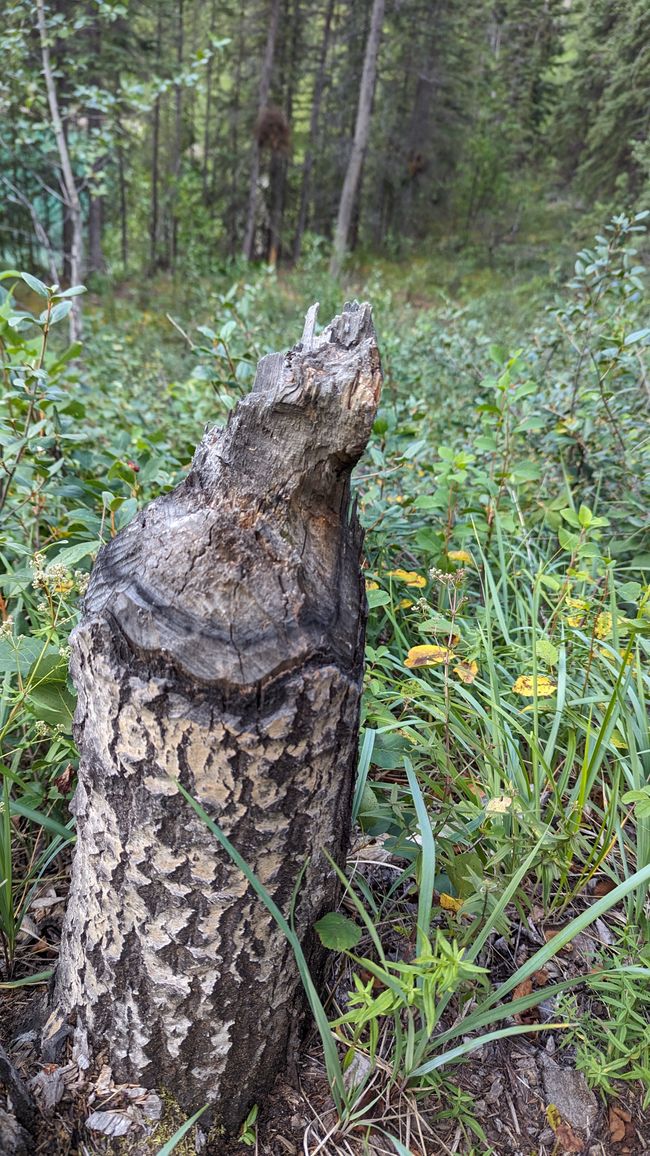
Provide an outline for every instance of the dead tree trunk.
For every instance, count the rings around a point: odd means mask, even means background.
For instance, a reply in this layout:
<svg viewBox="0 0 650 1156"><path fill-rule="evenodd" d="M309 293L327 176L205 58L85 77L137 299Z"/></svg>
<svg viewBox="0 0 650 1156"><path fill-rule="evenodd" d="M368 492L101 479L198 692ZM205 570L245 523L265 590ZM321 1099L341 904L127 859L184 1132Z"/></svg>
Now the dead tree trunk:
<svg viewBox="0 0 650 1156"><path fill-rule="evenodd" d="M296 927L313 967L320 966L312 923L334 903L335 882L323 850L342 863L346 850L357 747L366 601L360 574L361 530L350 501L350 474L370 435L381 384L379 356L369 306L352 305L314 338L316 307L311 308L301 342L285 355L275 353L261 360L252 392L235 409L225 429L208 431L197 450L189 476L175 491L154 501L101 552L92 575L81 623L73 635L73 675L80 695L75 729L82 756L75 805L78 837L56 989L57 1003L76 1017L77 1054L107 1052L116 1078L169 1089L187 1111L209 1102L226 1130L234 1130L286 1064L304 1018L304 1003L295 961L282 933L176 788L177 779L198 799L235 845L286 913L300 871L307 865L295 911Z"/></svg>

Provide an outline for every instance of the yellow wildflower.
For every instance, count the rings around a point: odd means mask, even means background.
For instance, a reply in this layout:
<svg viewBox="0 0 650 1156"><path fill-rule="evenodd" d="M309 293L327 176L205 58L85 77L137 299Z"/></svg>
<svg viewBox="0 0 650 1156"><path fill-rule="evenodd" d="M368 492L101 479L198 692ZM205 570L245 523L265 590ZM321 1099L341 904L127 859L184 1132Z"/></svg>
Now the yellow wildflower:
<svg viewBox="0 0 650 1156"><path fill-rule="evenodd" d="M516 693L525 697L534 697L536 693L538 697L548 697L553 695L556 690L556 685L546 676L542 676L538 675L536 679L530 675L520 675L513 685L512 690Z"/></svg>
<svg viewBox="0 0 650 1156"><path fill-rule="evenodd" d="M454 656L452 651L447 647L436 645L418 645L410 649L404 663L408 668L413 668L443 664L447 664Z"/></svg>
<svg viewBox="0 0 650 1156"><path fill-rule="evenodd" d="M461 659L454 668L453 672L461 681L467 685L472 684L478 673L478 665L475 661L467 662Z"/></svg>
<svg viewBox="0 0 650 1156"><path fill-rule="evenodd" d="M460 562L469 565L473 565L473 558L467 551L460 549L462 550L453 550L447 552L447 556L450 560Z"/></svg>
<svg viewBox="0 0 650 1156"><path fill-rule="evenodd" d="M396 578L404 583L408 586L422 588L426 586L426 579L416 572L397 569L388 572L388 576Z"/></svg>

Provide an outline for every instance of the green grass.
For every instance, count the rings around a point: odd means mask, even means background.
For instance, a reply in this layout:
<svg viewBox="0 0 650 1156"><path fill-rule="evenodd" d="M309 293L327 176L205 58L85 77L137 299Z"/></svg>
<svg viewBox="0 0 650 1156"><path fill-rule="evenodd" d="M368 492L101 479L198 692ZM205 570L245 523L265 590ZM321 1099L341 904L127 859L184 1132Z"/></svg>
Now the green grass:
<svg viewBox="0 0 650 1156"><path fill-rule="evenodd" d="M351 946L337 957L350 994L338 983L327 1012L305 973L339 1117L328 1124L348 1136L382 1130L402 1152L407 1118L427 1133L421 1103L437 1095L449 1102L473 1143L488 1144L460 1089L452 1094L455 1066L488 1039L552 1029L575 1050L575 1061L600 1093L614 1096L619 1079L648 1085L648 883L650 879L650 614L647 451L648 332L642 273L634 249L644 221L619 218L581 261L550 312L553 262L525 265L514 287L507 269L485 270L471 254L455 275L448 257L356 271L352 288L374 302L386 375L383 406L356 482L366 538L369 620L359 775L353 806L360 841L380 842L391 881L379 888L358 863L341 885ZM2 983L22 983L44 970L19 935L35 889L57 869L61 849L73 839L67 808L76 760L70 725L74 700L67 674L67 641L94 552L156 494L179 483L205 422L222 420L251 382L258 355L294 342L306 305L320 296L323 320L341 301L316 254L290 276L236 269L236 283L149 286L144 309L130 287L89 306L85 361L66 360L63 340L19 319L11 295L0 301L2 491L4 516L0 538L0 769L3 785L0 819L0 936ZM577 966L542 986L535 977L597 918L609 929L595 967ZM529 918L562 929L504 976L491 947L497 936L512 937ZM370 1061L362 1086L351 1098L342 1077L356 1052ZM552 1022L512 1022L542 1001L555 1001ZM535 282L537 298L512 312L522 286Z"/></svg>

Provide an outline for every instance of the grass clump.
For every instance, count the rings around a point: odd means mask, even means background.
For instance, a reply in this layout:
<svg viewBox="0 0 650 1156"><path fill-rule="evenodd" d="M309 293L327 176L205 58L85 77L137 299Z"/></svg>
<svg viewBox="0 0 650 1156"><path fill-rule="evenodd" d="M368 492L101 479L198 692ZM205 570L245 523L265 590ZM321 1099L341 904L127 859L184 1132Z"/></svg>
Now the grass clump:
<svg viewBox="0 0 650 1156"><path fill-rule="evenodd" d="M368 646L360 766L354 805L358 830L340 910L319 931L340 961L327 1008L312 994L338 1114L313 1124L312 1139L338 1135L341 1144L380 1133L397 1153L432 1146L432 1111L460 1122L469 1143L489 1144L455 1065L471 1053L515 1035L545 1039L551 1031L600 1095L613 1096L622 1082L649 1086L647 983L650 973L647 896L650 879L650 585L648 434L649 329L642 267L636 251L647 214L617 217L576 262L573 279L526 337L502 327L496 342L481 321L450 301L425 309L376 278L373 285L386 371L385 397L358 484L367 545ZM296 284L263 272L255 279L213 289L198 330L171 310L176 329L152 312L135 314L117 335L104 332L102 312L91 315L88 364L52 345L45 323L18 309L12 291L0 300L0 340L5 388L0 404L4 515L0 541L2 821L0 825L0 939L5 983L37 971L19 936L33 893L73 835L66 813L76 760L71 734L73 694L67 675L67 640L93 554L144 502L181 479L204 421L223 419L250 384L257 356L285 340L296 309ZM305 273L311 292L322 276L314 262ZM45 287L50 311L60 303Z"/></svg>

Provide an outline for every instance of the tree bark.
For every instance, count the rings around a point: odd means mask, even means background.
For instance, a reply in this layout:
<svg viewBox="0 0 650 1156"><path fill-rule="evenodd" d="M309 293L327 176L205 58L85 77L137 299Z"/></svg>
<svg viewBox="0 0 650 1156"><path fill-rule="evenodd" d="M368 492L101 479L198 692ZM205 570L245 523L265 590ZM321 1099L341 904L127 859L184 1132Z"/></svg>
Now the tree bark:
<svg viewBox="0 0 650 1156"><path fill-rule="evenodd" d="M264 59L260 76L258 107L258 113L262 114L268 104L270 91L281 0L271 0ZM258 185L260 165L260 146L255 134L253 143L249 189L249 199L245 234L243 248L243 255L248 260L252 260L255 247L255 230L258 196Z"/></svg>
<svg viewBox="0 0 650 1156"><path fill-rule="evenodd" d="M360 569L362 533L350 500L350 474L370 435L382 382L379 355L368 305L346 307L319 338L313 335L317 306L309 311L302 340L287 355L271 354L260 362L253 390L231 415L224 430L210 429L197 449L189 476L176 490L152 503L101 552L93 572L80 625L72 636L72 671L79 695L75 732L82 756L76 797L77 843L56 988L58 1006L76 1015L76 1055L107 1053L116 1079L169 1089L186 1112L210 1102L214 1119L232 1133L287 1063L304 1024L304 998L293 954L276 924L178 791L177 780L191 792L224 831L286 914L301 870L305 870L295 910L296 929L316 976L322 960L312 925L335 901L336 883L323 851L342 864L348 840L357 749L366 599Z"/></svg>
<svg viewBox="0 0 650 1156"><path fill-rule="evenodd" d="M370 28L366 48L360 89L354 138L340 200L330 270L333 276L339 276L346 253L351 223L369 136L372 105L374 95L380 42L384 15L385 0L373 0Z"/></svg>
<svg viewBox="0 0 650 1156"><path fill-rule="evenodd" d="M68 255L71 285L80 285L83 277L83 220L80 199L72 168L68 147L59 107L56 85L52 68L45 15L44 0L36 0L37 16L43 73L45 80L51 119L61 166L62 182L71 229ZM72 306L69 316L69 328L71 345L82 337L81 299L78 295L72 299Z"/></svg>

